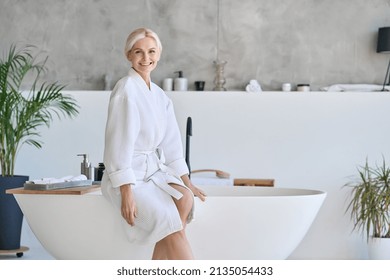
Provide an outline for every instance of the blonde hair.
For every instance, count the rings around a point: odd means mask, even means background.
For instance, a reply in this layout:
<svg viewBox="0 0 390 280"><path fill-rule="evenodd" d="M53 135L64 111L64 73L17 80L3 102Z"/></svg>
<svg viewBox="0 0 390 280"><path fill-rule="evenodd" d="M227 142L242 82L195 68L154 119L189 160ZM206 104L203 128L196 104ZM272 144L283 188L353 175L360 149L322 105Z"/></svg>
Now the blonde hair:
<svg viewBox="0 0 390 280"><path fill-rule="evenodd" d="M128 57L128 54L132 49L136 42L140 40L141 39L148 37L152 38L156 41L157 47L158 47L161 54L162 50L162 45L160 40L158 36L155 32L150 29L146 28L138 28L129 34L128 38L127 38L124 51L125 51L125 56Z"/></svg>

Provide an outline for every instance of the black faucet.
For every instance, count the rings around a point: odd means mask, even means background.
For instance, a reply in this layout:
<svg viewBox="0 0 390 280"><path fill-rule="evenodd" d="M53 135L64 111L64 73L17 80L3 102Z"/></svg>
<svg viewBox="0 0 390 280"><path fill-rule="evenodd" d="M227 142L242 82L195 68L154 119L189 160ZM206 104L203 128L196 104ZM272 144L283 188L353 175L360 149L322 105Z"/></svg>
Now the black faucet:
<svg viewBox="0 0 390 280"><path fill-rule="evenodd" d="M186 133L186 149L185 160L187 164L189 171L189 178L191 175L190 158L190 136L192 136L192 121L191 117L189 117L187 118Z"/></svg>

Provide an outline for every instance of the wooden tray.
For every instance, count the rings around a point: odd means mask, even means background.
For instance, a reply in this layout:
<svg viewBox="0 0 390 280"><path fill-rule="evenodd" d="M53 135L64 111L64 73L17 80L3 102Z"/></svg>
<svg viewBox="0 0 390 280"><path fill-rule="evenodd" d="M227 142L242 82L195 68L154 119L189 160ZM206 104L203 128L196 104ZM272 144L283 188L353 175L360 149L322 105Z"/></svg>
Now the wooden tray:
<svg viewBox="0 0 390 280"><path fill-rule="evenodd" d="M81 195L99 190L100 189L100 185L91 185L89 186L85 186L69 188L62 189L46 190L27 190L22 187L23 188L18 188L10 189L6 190L6 193L11 194L36 194L67 195Z"/></svg>

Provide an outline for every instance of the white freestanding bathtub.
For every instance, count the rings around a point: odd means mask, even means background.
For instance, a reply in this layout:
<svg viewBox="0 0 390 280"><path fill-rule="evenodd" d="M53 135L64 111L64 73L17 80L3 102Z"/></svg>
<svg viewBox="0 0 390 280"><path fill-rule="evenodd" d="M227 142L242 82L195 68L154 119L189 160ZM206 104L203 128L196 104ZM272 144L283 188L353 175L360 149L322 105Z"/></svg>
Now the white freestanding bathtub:
<svg viewBox="0 0 390 280"><path fill-rule="evenodd" d="M315 190L259 187L238 187L202 186L208 195L206 202L195 199L195 219L187 227L187 233L196 259L285 259L291 254L304 237L316 216L326 196L324 192ZM104 197L99 190L81 195L21 194L14 194L32 230L47 251L58 259L150 259L153 250L152 246L138 246L127 242L120 220L120 215Z"/></svg>

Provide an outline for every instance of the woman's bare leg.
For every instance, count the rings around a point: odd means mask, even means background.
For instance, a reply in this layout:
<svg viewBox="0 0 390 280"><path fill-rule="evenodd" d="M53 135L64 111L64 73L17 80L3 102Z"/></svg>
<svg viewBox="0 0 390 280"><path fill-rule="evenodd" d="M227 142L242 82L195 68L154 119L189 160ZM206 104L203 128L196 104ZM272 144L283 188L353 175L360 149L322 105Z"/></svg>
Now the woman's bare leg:
<svg viewBox="0 0 390 280"><path fill-rule="evenodd" d="M156 243L153 254L152 259L155 260L189 260L194 259L191 249L185 234L184 230L177 232L173 233Z"/></svg>
<svg viewBox="0 0 390 280"><path fill-rule="evenodd" d="M182 230L171 234L156 243L153 254L152 259L170 259L177 260L194 259L193 254L185 233L185 227L187 222L187 218L192 208L193 204L193 194L187 189L175 184L170 185L179 191L184 195L180 200L173 199L178 210L183 226Z"/></svg>

